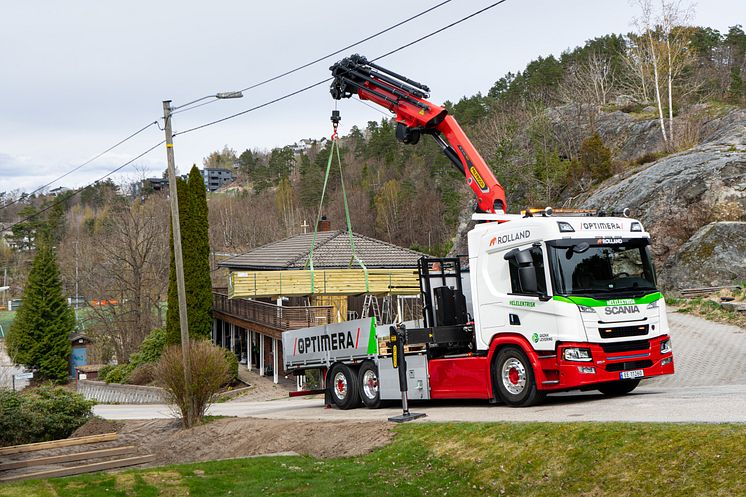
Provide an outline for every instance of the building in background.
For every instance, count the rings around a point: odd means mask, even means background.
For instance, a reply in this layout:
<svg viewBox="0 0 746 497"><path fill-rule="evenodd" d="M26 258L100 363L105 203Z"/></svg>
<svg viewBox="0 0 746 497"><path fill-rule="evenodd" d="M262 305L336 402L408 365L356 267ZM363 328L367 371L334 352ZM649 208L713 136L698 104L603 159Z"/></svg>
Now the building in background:
<svg viewBox="0 0 746 497"><path fill-rule="evenodd" d="M224 185L233 182L235 178L231 170L218 168L204 168L201 172L203 177L206 190L210 192L214 192Z"/></svg>

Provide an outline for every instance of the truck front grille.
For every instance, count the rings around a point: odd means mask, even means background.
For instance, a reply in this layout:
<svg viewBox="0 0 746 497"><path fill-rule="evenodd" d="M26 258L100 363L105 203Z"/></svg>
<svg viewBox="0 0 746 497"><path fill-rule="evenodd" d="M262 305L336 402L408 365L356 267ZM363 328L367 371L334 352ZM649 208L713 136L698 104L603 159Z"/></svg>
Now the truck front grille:
<svg viewBox="0 0 746 497"><path fill-rule="evenodd" d="M647 340L637 340L633 341L612 343L603 343L599 344L606 354L635 351L648 351L650 348L650 342Z"/></svg>
<svg viewBox="0 0 746 497"><path fill-rule="evenodd" d="M616 327L599 327L599 333L602 338L615 338L637 336L648 335L649 325L645 325L640 325Z"/></svg>
<svg viewBox="0 0 746 497"><path fill-rule="evenodd" d="M606 371L610 372L625 371L648 368L653 364L651 360L639 360L637 361L629 361L617 363L610 363L606 365Z"/></svg>

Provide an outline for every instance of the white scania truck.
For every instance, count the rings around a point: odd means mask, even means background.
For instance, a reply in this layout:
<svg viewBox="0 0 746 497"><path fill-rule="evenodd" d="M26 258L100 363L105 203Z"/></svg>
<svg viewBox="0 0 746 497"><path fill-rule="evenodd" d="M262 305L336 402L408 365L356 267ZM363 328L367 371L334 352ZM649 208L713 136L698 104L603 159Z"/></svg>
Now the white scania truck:
<svg viewBox="0 0 746 497"><path fill-rule="evenodd" d="M515 406L533 405L547 393L579 389L596 389L608 395L628 394L643 379L675 372L664 300L657 288L648 234L639 221L622 216L591 212L557 212L529 208L520 215L507 213L504 190L447 109L426 101L428 88L355 55L332 65L333 83L330 91L335 99L357 96L383 106L396 114L398 140L414 145L423 134L432 136L463 175L477 197L476 227L468 233L469 282L465 281L458 259L421 259L419 269L424 309L424 327L406 330L406 375L409 399L489 399ZM382 400L400 398L398 374L394 369L388 341L391 326L376 327L372 318L283 333L284 370L300 374L311 369L322 369L328 399L341 409L359 406L378 407Z"/></svg>

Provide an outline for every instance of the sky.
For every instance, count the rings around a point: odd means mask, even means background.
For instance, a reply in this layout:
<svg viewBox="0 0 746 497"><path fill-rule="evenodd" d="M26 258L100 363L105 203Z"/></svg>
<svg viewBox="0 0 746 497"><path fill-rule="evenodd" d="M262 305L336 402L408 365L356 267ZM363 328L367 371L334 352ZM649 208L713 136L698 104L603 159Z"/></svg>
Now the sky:
<svg viewBox="0 0 746 497"><path fill-rule="evenodd" d="M124 2L34 0L27 2L3 2L0 28L0 191L31 191L91 159L147 124L162 120L164 99L178 106L217 92L238 90L339 49L441 2L435 1L334 2L289 0L270 2L223 0L209 2L190 0L132 0ZM429 86L434 104L486 92L504 73L520 71L536 56L557 55L599 35L630 32L637 9L626 0L507 0L499 6L380 61L381 65ZM173 143L177 167L183 173L212 152L227 146L239 153L246 149L267 150L303 139L327 136L332 132L329 117L335 104L325 84L298 95L222 123L176 137ZM223 100L173 115L174 132L182 131L253 107L329 77L329 65L354 52L374 58L491 4L493 0L452 0L445 5L386 34L294 74L245 93L242 99ZM121 146L50 186L80 187L96 180L165 139L163 132L155 124ZM746 0L708 0L697 5L691 23L726 31L729 26L746 23ZM117 183L160 174L166 169L166 150L162 145L112 176ZM383 112L361 104L355 98L338 102L342 117L340 133L386 116Z"/></svg>

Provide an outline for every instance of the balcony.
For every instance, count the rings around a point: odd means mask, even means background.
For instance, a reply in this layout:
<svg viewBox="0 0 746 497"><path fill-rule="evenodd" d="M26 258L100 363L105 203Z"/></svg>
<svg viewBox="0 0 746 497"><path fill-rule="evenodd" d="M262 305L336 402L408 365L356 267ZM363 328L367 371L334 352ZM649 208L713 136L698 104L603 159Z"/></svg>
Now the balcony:
<svg viewBox="0 0 746 497"><path fill-rule="evenodd" d="M230 299L227 294L227 289L221 289L213 292L213 311L250 324L254 324L280 331L323 325L332 322L333 314L333 306L284 307L254 300L240 299Z"/></svg>

